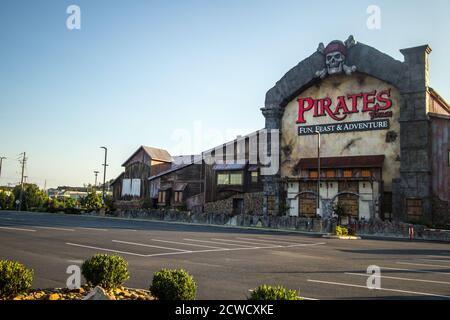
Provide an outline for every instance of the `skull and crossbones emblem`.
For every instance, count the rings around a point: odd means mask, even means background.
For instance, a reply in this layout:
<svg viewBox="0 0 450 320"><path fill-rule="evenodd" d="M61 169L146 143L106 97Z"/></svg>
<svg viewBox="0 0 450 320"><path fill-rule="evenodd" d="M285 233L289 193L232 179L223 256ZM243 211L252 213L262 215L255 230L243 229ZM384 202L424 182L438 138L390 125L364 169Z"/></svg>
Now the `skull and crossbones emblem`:
<svg viewBox="0 0 450 320"><path fill-rule="evenodd" d="M356 42L352 35L348 40L344 42L336 40L331 42L326 48L323 43L319 44L318 52L322 53L325 57L326 68L323 69L316 72L316 76L322 79L328 75L339 74L343 72L348 75L350 75L356 71L356 66L348 66L344 63L346 62L347 50L354 46Z"/></svg>

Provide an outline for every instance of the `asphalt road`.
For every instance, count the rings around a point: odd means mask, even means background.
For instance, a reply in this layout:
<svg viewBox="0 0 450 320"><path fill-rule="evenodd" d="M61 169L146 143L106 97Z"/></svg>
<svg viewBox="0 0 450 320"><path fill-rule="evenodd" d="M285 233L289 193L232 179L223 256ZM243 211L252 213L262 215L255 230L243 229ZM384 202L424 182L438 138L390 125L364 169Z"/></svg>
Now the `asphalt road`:
<svg viewBox="0 0 450 320"><path fill-rule="evenodd" d="M96 253L118 253L128 261L131 277L126 283L127 287L148 288L151 282L153 273L163 268L183 268L192 274L198 285L198 299L246 299L250 290L261 284L282 285L288 288L300 290L300 295L309 299L441 299L450 300L450 244L423 242L372 240L361 240L353 241L328 239L295 233L252 230L234 228L191 225L172 223L37 213L24 213L0 211L0 259L16 259L35 271L33 287L37 288L66 287L66 270L69 265L81 265L82 261ZM381 289L369 290L365 284L368 278L367 269L371 264L381 268Z"/></svg>

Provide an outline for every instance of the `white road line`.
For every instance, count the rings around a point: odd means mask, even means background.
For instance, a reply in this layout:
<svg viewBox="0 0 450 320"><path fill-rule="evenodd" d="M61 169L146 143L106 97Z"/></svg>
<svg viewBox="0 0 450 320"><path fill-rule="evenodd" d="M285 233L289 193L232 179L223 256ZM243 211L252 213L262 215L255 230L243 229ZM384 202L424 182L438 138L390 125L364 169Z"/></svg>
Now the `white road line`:
<svg viewBox="0 0 450 320"><path fill-rule="evenodd" d="M272 240L264 240L260 239L248 238L236 237L236 239L245 240L255 241L262 242L266 242L274 244L272 243L276 242L280 242L288 244L300 244L297 242L298 243L293 242L283 241L276 240L278 241Z"/></svg>
<svg viewBox="0 0 450 320"><path fill-rule="evenodd" d="M226 239L215 238L211 238L211 240L214 240L226 242L230 242L241 243L257 245L261 245L261 243L254 243L247 241L236 240ZM274 247L277 247L280 248L284 246L277 245L275 246L274 244Z"/></svg>
<svg viewBox="0 0 450 320"><path fill-rule="evenodd" d="M118 253L130 255L143 257L147 257L147 255L129 252L110 249L98 247L84 245L72 243L66 243L66 245L79 247L103 251Z"/></svg>
<svg viewBox="0 0 450 320"><path fill-rule="evenodd" d="M168 243L183 245L188 246L192 246L208 248L219 249L226 249L224 248L211 246L195 244L191 244L182 242L170 241L165 240L151 239L153 241Z"/></svg>
<svg viewBox="0 0 450 320"><path fill-rule="evenodd" d="M427 293L411 291L392 289L385 288L382 288L378 289L373 289L371 290L381 291L386 291L403 293L424 296L428 296L439 297L443 298L450 299L450 296ZM334 285L350 287L362 288L368 290L370 290L366 286L349 284L345 283L332 282L308 279L307 281L310 282L317 283Z"/></svg>
<svg viewBox="0 0 450 320"><path fill-rule="evenodd" d="M439 274L450 275L450 273L434 271L425 270L413 269L394 268L386 267L381 267L381 269L391 270L402 271L412 272L421 273Z"/></svg>
<svg viewBox="0 0 450 320"><path fill-rule="evenodd" d="M449 268L450 266L446 265L442 265L426 264L415 263L403 262L396 262L396 264L407 265L415 265L419 266L434 267L438 267Z"/></svg>
<svg viewBox="0 0 450 320"><path fill-rule="evenodd" d="M444 253L440 255L427 255L427 257L438 258L446 258L446 257L450 258L450 255L448 255Z"/></svg>
<svg viewBox="0 0 450 320"><path fill-rule="evenodd" d="M0 226L0 229L10 230L17 231L32 232L36 232L36 230L28 229L19 228L11 227L4 227Z"/></svg>
<svg viewBox="0 0 450 320"><path fill-rule="evenodd" d="M234 248L221 248L217 249L201 250L196 251L180 252L169 253L151 254L147 257L164 256L172 255L189 254L200 253L217 252L233 251L252 250L265 249L269 248L270 249L275 248L279 248L278 246L276 247L264 247Z"/></svg>
<svg viewBox="0 0 450 320"><path fill-rule="evenodd" d="M76 231L74 229L70 229L62 228L53 227L37 226L33 226L33 228L45 229L52 230L65 231L72 232Z"/></svg>
<svg viewBox="0 0 450 320"><path fill-rule="evenodd" d="M416 260L426 261L437 262L441 262L450 263L450 260L446 260L432 259L418 259Z"/></svg>
<svg viewBox="0 0 450 320"><path fill-rule="evenodd" d="M300 244L285 246L285 248L297 247L301 247L316 246L323 245L327 244L324 242L322 242L320 243L303 244Z"/></svg>
<svg viewBox="0 0 450 320"><path fill-rule="evenodd" d="M226 243L214 241L203 240L191 239L184 239L182 240L191 241L206 243L209 243L225 245L231 246L244 247L253 248L253 246L249 246L245 245L237 244Z"/></svg>
<svg viewBox="0 0 450 320"><path fill-rule="evenodd" d="M383 278L397 280L409 281L418 282L434 283L439 284L443 284L450 285L450 282L440 281L427 280L419 279L404 278L398 277L393 277L381 275L380 277ZM367 277L371 276L371 274L354 273L346 272L345 273L345 274L358 276Z"/></svg>
<svg viewBox="0 0 450 320"><path fill-rule="evenodd" d="M108 231L108 229L95 228L91 227L93 228L85 227L77 227L77 229L80 229L92 231L92 230L99 231Z"/></svg>
<svg viewBox="0 0 450 320"><path fill-rule="evenodd" d="M316 240L312 239L307 239L303 238L299 239L283 239L271 237L268 237L264 235L254 235L255 239L258 238L260 238L266 240L274 240L282 242L287 242L296 243L299 241L307 243L310 243L316 241L317 239Z"/></svg>
<svg viewBox="0 0 450 320"><path fill-rule="evenodd" d="M139 243L131 242L116 240L112 240L112 242L126 244L139 246L156 248L170 250L185 252L189 252L189 250L178 249L176 248L165 247L152 245Z"/></svg>
<svg viewBox="0 0 450 320"><path fill-rule="evenodd" d="M67 260L67 262L77 264L83 264L84 261L82 260Z"/></svg>

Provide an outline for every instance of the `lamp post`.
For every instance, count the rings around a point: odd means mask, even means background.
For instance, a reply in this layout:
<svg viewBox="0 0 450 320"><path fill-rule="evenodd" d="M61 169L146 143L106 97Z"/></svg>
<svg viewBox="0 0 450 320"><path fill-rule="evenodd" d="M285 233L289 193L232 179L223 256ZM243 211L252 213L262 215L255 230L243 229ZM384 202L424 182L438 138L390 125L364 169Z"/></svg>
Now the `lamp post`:
<svg viewBox="0 0 450 320"><path fill-rule="evenodd" d="M94 187L96 190L97 186L97 179L99 172L100 171L94 171L95 177L95 182Z"/></svg>
<svg viewBox="0 0 450 320"><path fill-rule="evenodd" d="M321 139L321 134L319 131L315 131L315 134L316 132L318 138L317 145L317 149L318 169L318 173L317 192L317 209L316 211L317 215L321 215L320 202L320 191L321 171L321 161L320 157Z"/></svg>
<svg viewBox="0 0 450 320"><path fill-rule="evenodd" d="M103 163L104 169L103 183L102 192L102 197L103 201L104 201L106 197L105 192L106 176L107 158L107 148L103 146L104 147L100 147L100 148L105 150L105 152L104 165Z"/></svg>
<svg viewBox="0 0 450 320"><path fill-rule="evenodd" d="M5 157L0 157L0 179L1 177L2 164L3 160L8 159Z"/></svg>

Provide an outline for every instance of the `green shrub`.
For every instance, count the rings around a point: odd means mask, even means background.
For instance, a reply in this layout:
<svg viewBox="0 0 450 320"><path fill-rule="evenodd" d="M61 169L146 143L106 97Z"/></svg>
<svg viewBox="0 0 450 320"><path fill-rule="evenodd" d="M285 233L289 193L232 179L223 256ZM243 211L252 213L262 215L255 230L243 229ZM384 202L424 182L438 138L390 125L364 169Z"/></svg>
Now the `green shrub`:
<svg viewBox="0 0 450 320"><path fill-rule="evenodd" d="M3 260L0 263L0 298L6 298L13 297L17 295L25 292L31 289L32 285L33 277L33 271L28 269L23 265L15 261Z"/></svg>
<svg viewBox="0 0 450 320"><path fill-rule="evenodd" d="M356 233L353 228L348 228L348 235L351 236L355 236L356 234Z"/></svg>
<svg viewBox="0 0 450 320"><path fill-rule="evenodd" d="M123 258L117 255L97 254L85 261L82 266L82 273L89 285L95 286L99 286L107 290L116 288L122 285L125 281L129 279L128 264Z"/></svg>
<svg viewBox="0 0 450 320"><path fill-rule="evenodd" d="M158 272L154 273L153 279L152 283L150 287L150 291L153 296L160 300L195 300L196 296L197 286L192 277L184 270L177 270L163 269Z"/></svg>
<svg viewBox="0 0 450 320"><path fill-rule="evenodd" d="M250 298L247 300L268 300L272 301L279 300L302 300L298 296L298 292L294 290L288 290L284 287L280 286L275 287L266 285L261 285L256 289L252 292Z"/></svg>
<svg viewBox="0 0 450 320"><path fill-rule="evenodd" d="M336 235L339 236L347 236L348 234L348 229L338 226L337 226L335 230Z"/></svg>

